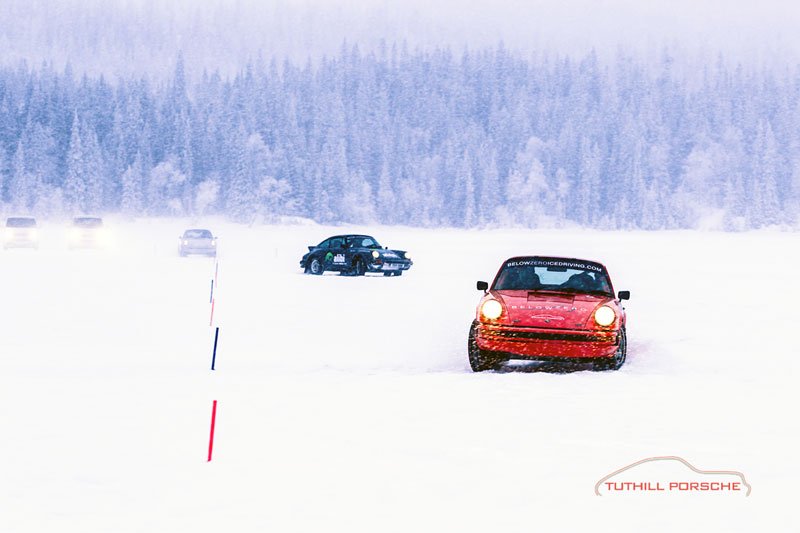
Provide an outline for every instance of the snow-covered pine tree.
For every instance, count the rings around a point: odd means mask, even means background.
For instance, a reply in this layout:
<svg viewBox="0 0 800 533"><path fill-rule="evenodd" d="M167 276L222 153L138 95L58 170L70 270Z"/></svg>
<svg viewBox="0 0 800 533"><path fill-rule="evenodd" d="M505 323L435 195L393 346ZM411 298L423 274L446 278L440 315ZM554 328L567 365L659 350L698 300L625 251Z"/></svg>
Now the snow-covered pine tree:
<svg viewBox="0 0 800 533"><path fill-rule="evenodd" d="M373 200L372 188L369 184L359 172L348 172L345 185L344 190L340 191L340 200L341 212L345 214L344 220L352 223L363 224L375 223L376 217Z"/></svg>
<svg viewBox="0 0 800 533"><path fill-rule="evenodd" d="M587 226L591 226L598 220L599 214L601 190L600 171L600 151L598 145L587 137L583 137L580 143L580 152L578 182L576 186L575 210L577 223Z"/></svg>
<svg viewBox="0 0 800 533"><path fill-rule="evenodd" d="M549 186L544 167L541 161L545 155L546 147L540 138L531 137L526 144L525 149L518 154L507 179L505 192L506 202L504 209L507 219L503 222L529 227L535 227L541 224L547 214L552 213L552 206L546 203L549 196L554 195L555 191L548 190Z"/></svg>
<svg viewBox="0 0 800 533"><path fill-rule="evenodd" d="M250 222L255 215L256 205L256 189L251 172L251 166L248 156L248 138L242 125L240 125L232 142L233 158L231 172L227 189L225 191L227 213L233 220L241 222Z"/></svg>
<svg viewBox="0 0 800 533"><path fill-rule="evenodd" d="M181 215L186 213L186 207L183 202L183 190L186 180L186 176L180 172L173 159L167 159L152 168L149 173L146 186L147 208L150 214L159 215Z"/></svg>
<svg viewBox="0 0 800 533"><path fill-rule="evenodd" d="M461 200L462 208L461 225L468 228L474 226L478 220L478 210L476 204L476 190L471 158L469 153L465 150L462 156L458 179L463 188L458 193L459 200Z"/></svg>
<svg viewBox="0 0 800 533"><path fill-rule="evenodd" d="M138 151L132 164L125 169L121 176L121 195L120 210L125 214L129 216L134 216L141 213L142 209L144 174L142 166L142 159L141 155Z"/></svg>
<svg viewBox="0 0 800 533"><path fill-rule="evenodd" d="M74 212L81 211L86 191L85 168L84 153L81 138L80 125L77 113L73 113L73 117L70 140L66 158L66 174L63 187L63 192L65 207Z"/></svg>
<svg viewBox="0 0 800 533"><path fill-rule="evenodd" d="M9 202L14 210L21 212L26 212L29 208L32 185L33 181L25 166L25 150L21 139L17 144L17 146L12 164L12 171L8 189L9 193Z"/></svg>
<svg viewBox="0 0 800 533"><path fill-rule="evenodd" d="M387 161L385 159L381 166L381 170L378 182L378 189L376 195L376 211L380 219L390 224L396 223L396 199L394 190L392 185L392 181Z"/></svg>
<svg viewBox="0 0 800 533"><path fill-rule="evenodd" d="M5 190L6 186L9 182L9 166L7 158L5 149L0 144L0 210L5 202Z"/></svg>
<svg viewBox="0 0 800 533"><path fill-rule="evenodd" d="M104 190L104 180L106 179L105 164L105 160L102 152L95 132L91 125L85 123L82 128L83 154L83 174L85 186L84 196L81 203L83 211L89 213L95 213L100 212L105 205L103 196Z"/></svg>
<svg viewBox="0 0 800 533"><path fill-rule="evenodd" d="M480 155L478 159L479 172L476 174L479 180L478 193L476 197L477 211L477 218L480 224L487 224L495 221L495 211L500 202L501 192L499 174L497 166L497 161L496 150L487 143L482 143L480 151Z"/></svg>
<svg viewBox="0 0 800 533"><path fill-rule="evenodd" d="M764 120L759 124L757 136L754 145L754 169L752 173L750 184L750 190L756 202L751 207L751 220L756 227L773 225L781 221L780 204L778 196L777 185L780 164L776 140L771 125L768 121Z"/></svg>
<svg viewBox="0 0 800 533"><path fill-rule="evenodd" d="M56 156L56 144L50 126L36 122L27 126L23 139L26 147L25 154L25 166L30 178L30 196L29 207L37 211L40 207L45 210L53 186L56 182L58 166Z"/></svg>

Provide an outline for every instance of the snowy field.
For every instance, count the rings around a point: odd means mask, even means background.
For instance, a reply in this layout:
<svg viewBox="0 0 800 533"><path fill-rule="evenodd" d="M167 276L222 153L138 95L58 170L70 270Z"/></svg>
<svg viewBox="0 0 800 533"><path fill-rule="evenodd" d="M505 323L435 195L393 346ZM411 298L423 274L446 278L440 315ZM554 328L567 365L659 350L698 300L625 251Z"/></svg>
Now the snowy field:
<svg viewBox="0 0 800 533"><path fill-rule="evenodd" d="M217 221L145 220L112 224L117 246L109 251L67 251L59 225L43 224L41 250L0 250L2 349L0 377L0 532L355 531L798 531L800 522L793 507L800 472L796 334L800 254L797 233L614 232L497 230L479 231L299 226L239 226ZM531 253L575 256L605 262L617 290L630 289L628 363L618 372L544 373L531 366L493 373L471 374L466 358L466 335L479 296L474 281L491 279L506 256ZM675 454L706 470L740 470L754 489L750 497L726 494L593 494L595 481L643 457ZM297 264L307 245L350 230L373 234L384 245L410 251L416 265L400 278L304 276ZM220 329L216 372L209 371L213 341L209 300L214 259L177 256L177 237L186 227L207 225L221 236L214 322ZM206 462L211 403L219 400L213 462Z"/></svg>

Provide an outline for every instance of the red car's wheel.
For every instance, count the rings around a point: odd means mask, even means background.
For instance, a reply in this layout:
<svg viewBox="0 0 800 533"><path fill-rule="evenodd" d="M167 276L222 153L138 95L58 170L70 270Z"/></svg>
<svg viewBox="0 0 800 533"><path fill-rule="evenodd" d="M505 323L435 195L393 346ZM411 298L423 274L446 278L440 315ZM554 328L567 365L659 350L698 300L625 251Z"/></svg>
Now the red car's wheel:
<svg viewBox="0 0 800 533"><path fill-rule="evenodd" d="M595 370L619 370L625 362L627 353L627 344L626 331L623 326L620 330L620 337L618 349L612 358L595 362L593 366Z"/></svg>
<svg viewBox="0 0 800 533"><path fill-rule="evenodd" d="M468 354L470 366L473 372L480 372L497 369L505 361L478 347L476 337L477 322L473 322L469 330L468 343Z"/></svg>

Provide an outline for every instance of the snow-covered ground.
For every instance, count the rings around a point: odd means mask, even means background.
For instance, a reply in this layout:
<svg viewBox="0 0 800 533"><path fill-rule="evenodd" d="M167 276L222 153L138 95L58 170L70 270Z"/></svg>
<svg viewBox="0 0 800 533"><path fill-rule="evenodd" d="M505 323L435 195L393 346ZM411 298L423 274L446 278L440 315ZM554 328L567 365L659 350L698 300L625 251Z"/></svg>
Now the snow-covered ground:
<svg viewBox="0 0 800 533"><path fill-rule="evenodd" d="M619 232L494 230L478 231L296 226L242 226L216 221L202 223L221 235L214 323L220 330L216 372L209 371L214 330L209 325L214 259L177 257L177 235L196 221L142 220L114 225L116 248L106 251L67 251L60 226L44 225L41 250L0 250L2 285L0 313L0 532L306 531L794 531L800 527L793 505L800 472L796 334L800 248L796 233ZM509 372L472 374L466 360L466 334L480 295L474 288L476 279L491 280L504 257L529 253L576 256L605 262L617 289L629 289L629 360L620 372L545 373L528 366ZM644 457L677 454L703 470L740 470L754 489L750 498L728 494L594 494L594 484L609 473ZM372 233L383 245L411 251L416 265L402 278L304 276L297 264L307 245L349 230ZM206 461L211 404L219 400L213 462Z"/></svg>

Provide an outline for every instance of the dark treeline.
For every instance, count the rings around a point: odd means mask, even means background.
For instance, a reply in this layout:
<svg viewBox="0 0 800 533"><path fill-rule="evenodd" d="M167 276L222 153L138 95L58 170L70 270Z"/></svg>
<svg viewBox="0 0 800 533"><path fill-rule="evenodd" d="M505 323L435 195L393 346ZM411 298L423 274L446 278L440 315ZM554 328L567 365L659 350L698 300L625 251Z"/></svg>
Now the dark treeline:
<svg viewBox="0 0 800 533"><path fill-rule="evenodd" d="M179 57L171 80L154 86L145 79L108 80L26 67L0 69L0 201L3 211L57 216L80 212L122 212L133 216L223 213L238 221L297 214L323 222L381 223L431 226L556 225L567 223L612 228L677 228L709 224L733 230L796 222L800 203L800 69L760 70L727 65L723 58L686 80L665 50L658 65L621 54L615 62L603 64L592 53L583 57L524 57L500 48L458 53L447 50L407 52L398 46L367 54L345 45L338 56L303 65L278 60L254 62L232 80L208 72L190 84Z"/></svg>

